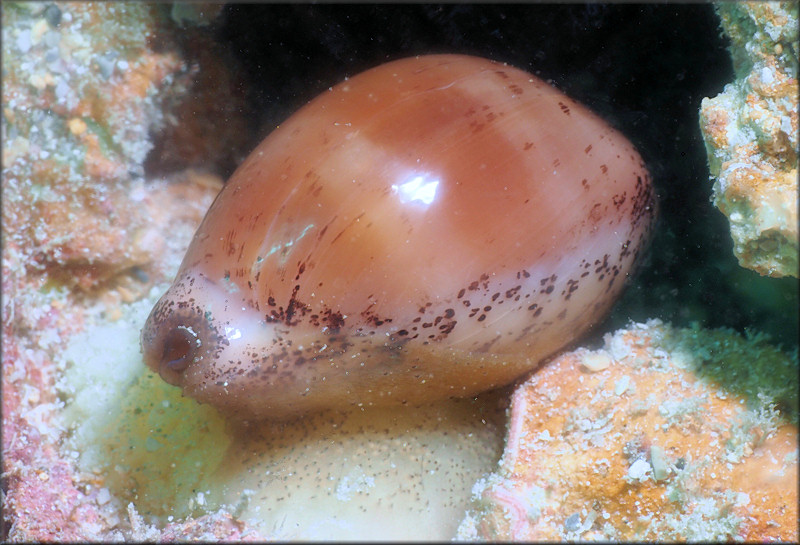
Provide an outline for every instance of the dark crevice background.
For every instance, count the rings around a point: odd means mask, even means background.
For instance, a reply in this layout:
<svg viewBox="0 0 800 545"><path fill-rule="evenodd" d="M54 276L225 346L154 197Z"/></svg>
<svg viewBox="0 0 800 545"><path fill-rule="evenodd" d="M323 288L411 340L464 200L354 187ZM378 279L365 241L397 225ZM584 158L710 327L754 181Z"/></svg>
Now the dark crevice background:
<svg viewBox="0 0 800 545"><path fill-rule="evenodd" d="M595 328L596 334L626 325L629 319L641 321L654 316L681 326L696 320L706 327L728 326L745 333L749 330L766 332L789 349L797 346L797 279L769 279L740 267L733 255L727 220L710 202L711 189L705 151L697 123L701 99L717 95L734 76L727 44L711 4L670 4L458 5L307 5L227 4L213 27L216 37L241 64L253 113L251 137L254 145L288 116L328 87L377 64L410 55L451 52L483 56L529 70L590 107L631 138L649 165L660 200L660 221L650 253L609 318Z"/></svg>

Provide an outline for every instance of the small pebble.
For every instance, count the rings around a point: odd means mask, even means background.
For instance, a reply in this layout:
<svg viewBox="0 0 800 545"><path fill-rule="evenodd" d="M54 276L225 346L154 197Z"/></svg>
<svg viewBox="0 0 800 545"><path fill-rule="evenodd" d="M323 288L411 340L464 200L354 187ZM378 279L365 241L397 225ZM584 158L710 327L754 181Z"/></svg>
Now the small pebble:
<svg viewBox="0 0 800 545"><path fill-rule="evenodd" d="M633 479L640 481L642 481L646 479L651 470L650 464L646 461L642 459L638 459L631 465L628 471L628 476Z"/></svg>
<svg viewBox="0 0 800 545"><path fill-rule="evenodd" d="M109 79L112 74L114 69L114 63L113 59L110 59L103 56L96 57L96 62L100 71L101 76L105 79Z"/></svg>
<svg viewBox="0 0 800 545"><path fill-rule="evenodd" d="M61 34L57 31L50 31L45 33L42 42L48 47L55 47L59 45L61 40Z"/></svg>
<svg viewBox="0 0 800 545"><path fill-rule="evenodd" d="M61 101L65 99L69 91L69 86L64 80L60 80L55 88L55 93L57 100Z"/></svg>
<svg viewBox="0 0 800 545"><path fill-rule="evenodd" d="M614 394L618 396L622 395L628 388L630 384L630 377L627 375L625 375L615 382L614 390Z"/></svg>
<svg viewBox="0 0 800 545"><path fill-rule="evenodd" d="M26 53L30 50L31 46L31 34L30 30L23 30L18 34L17 39L17 47L21 53Z"/></svg>
<svg viewBox="0 0 800 545"><path fill-rule="evenodd" d="M129 269L129 272L133 278L142 283L146 283L149 282L149 276L144 270L137 266L134 266Z"/></svg>
<svg viewBox="0 0 800 545"><path fill-rule="evenodd" d="M568 517L564 522L564 529L569 532L577 531L581 526L581 521L579 513L574 513Z"/></svg>
<svg viewBox="0 0 800 545"><path fill-rule="evenodd" d="M607 368L612 364L612 360L608 355L601 353L588 353L582 358L581 365L589 371L592 372L597 372Z"/></svg>
<svg viewBox="0 0 800 545"><path fill-rule="evenodd" d="M45 8L44 13L44 17L45 19L51 27L55 28L59 26L62 19L62 13L60 8L54 4L50 4Z"/></svg>
<svg viewBox="0 0 800 545"><path fill-rule="evenodd" d="M74 118L69 120L67 124L69 129L72 134L77 136L84 133L87 128L86 123L82 119L78 118Z"/></svg>

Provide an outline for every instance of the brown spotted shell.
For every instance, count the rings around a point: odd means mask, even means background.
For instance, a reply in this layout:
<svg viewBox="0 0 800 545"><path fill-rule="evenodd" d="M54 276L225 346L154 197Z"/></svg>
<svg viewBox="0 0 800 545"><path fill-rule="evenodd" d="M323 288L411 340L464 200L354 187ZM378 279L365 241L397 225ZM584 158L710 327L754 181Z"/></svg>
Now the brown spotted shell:
<svg viewBox="0 0 800 545"><path fill-rule="evenodd" d="M638 153L626 139L590 111L531 74L487 59L456 55L431 55L397 60L359 74L321 94L272 132L237 170L214 202L192 241L172 287L155 306L141 335L146 364L189 395L240 419L283 418L320 408L418 403L451 396L462 397L509 383L588 330L610 308L648 237L654 219L654 197L648 173Z"/></svg>

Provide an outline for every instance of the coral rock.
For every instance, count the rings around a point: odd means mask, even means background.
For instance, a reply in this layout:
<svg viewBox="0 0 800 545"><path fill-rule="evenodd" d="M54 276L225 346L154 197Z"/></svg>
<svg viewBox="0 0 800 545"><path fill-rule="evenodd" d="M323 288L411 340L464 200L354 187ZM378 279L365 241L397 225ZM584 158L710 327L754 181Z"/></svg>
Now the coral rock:
<svg viewBox="0 0 800 545"><path fill-rule="evenodd" d="M595 352L580 349L556 358L519 387L513 394L506 448L497 472L479 481L473 489L474 506L459 529L459 539L540 540L797 540L797 426L783 421L773 403L762 394L748 400L700 377L708 367L736 374L731 364L763 358L772 363L778 353L758 339L746 340L727 330L674 329L654 320L606 336L604 348ZM797 365L784 356L782 368L790 378ZM726 352L725 363L716 361L714 351ZM766 384L755 384L752 391L770 391Z"/></svg>
<svg viewBox="0 0 800 545"><path fill-rule="evenodd" d="M714 180L714 204L729 218L735 254L741 265L768 276L798 276L797 168L798 164L798 2L721 2L717 8L725 31L732 41L731 50L737 77L718 97L704 99L701 106L700 123L708 154L710 171Z"/></svg>

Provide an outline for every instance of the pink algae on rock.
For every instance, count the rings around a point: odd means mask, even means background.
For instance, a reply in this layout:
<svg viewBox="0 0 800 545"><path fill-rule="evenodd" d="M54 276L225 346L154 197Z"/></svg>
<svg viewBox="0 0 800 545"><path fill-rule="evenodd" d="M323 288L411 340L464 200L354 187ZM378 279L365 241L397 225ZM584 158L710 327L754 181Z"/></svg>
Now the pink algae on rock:
<svg viewBox="0 0 800 545"><path fill-rule="evenodd" d="M3 88L2 263L2 427L3 488L2 539L12 541L77 541L133 538L133 517L120 512L101 475L79 472L73 454L62 447L69 433L62 418L65 401L55 387L64 370L61 354L71 338L96 320L116 320L124 311L122 305L144 296L155 281L162 281L173 263L153 260L156 255L183 239L165 240L162 233L192 231L220 186L201 183L192 172L174 182L144 179L143 163L152 146L149 134L161 124L163 96L177 92L171 83L182 67L182 59L168 46L157 51L148 43L159 28L157 6L143 3L19 2L2 5ZM239 536L241 529L216 521L198 521L186 535L201 535L200 528L227 530L226 536ZM182 202L182 214L168 218L160 206ZM160 537L167 539L176 534L177 525Z"/></svg>
<svg viewBox="0 0 800 545"><path fill-rule="evenodd" d="M796 541L798 517L797 472L797 424L782 417L767 392L769 384L753 385L753 391L762 391L749 399L730 392L735 386L724 387L702 377L704 365L736 374L736 363L748 365L755 359L788 381L787 388L796 388L796 363L769 345L724 330L678 329L654 320L605 336L605 347L596 351L580 349L555 358L516 389L512 397L506 447L496 472L478 482L473 490L473 506L459 528L458 538L521 541L563 540ZM715 362L714 350L726 353L725 362ZM782 403L796 406L796 397Z"/></svg>

